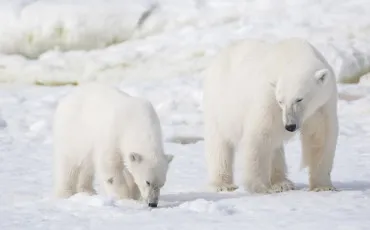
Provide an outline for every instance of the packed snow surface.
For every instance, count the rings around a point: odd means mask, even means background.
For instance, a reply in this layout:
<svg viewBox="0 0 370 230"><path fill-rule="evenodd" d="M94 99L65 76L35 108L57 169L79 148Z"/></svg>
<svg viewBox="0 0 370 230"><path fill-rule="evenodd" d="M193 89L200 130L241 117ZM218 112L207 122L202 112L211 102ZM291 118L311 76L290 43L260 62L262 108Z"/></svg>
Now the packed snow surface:
<svg viewBox="0 0 370 230"><path fill-rule="evenodd" d="M99 194L95 196L79 194L64 200L51 199L52 181L52 147L51 122L58 100L75 86L54 87L13 84L0 84L0 230L67 230L105 230L135 229L140 230L200 230L251 229L322 230L335 229L356 230L369 229L370 223L370 58L370 5L367 0L244 0L225 1L207 0L159 0L157 4L149 0L47 0L1 0L0 5L0 81L45 84L78 83L93 80L103 81L117 86L132 95L144 97L151 101L159 114L164 133L166 153L175 154L158 209L149 209L143 204L131 200L117 201L105 196L97 183ZM339 192L308 192L307 170L299 170L301 155L300 143L297 137L286 146L289 175L299 188L295 191L266 195L252 195L241 189L231 193L211 193L206 190L207 183L203 135L202 78L198 75L219 49L232 42L248 37L272 41L291 36L304 37L318 47L333 66L340 82L355 82L363 75L360 84L347 85L339 84L339 112L340 132L332 178ZM236 170L236 183L242 187L243 159L238 155Z"/></svg>
<svg viewBox="0 0 370 230"><path fill-rule="evenodd" d="M245 38L259 38L271 41L293 36L306 38L321 50L334 68L340 82L357 82L361 76L370 72L370 6L368 0L237 0L230 1L212 0L63 0L1 0L0 5L0 81L42 84L54 84L76 83L92 80L99 80L109 82L117 82L121 80L140 81L144 79L154 79L174 77L182 77L199 72L220 48L234 41Z"/></svg>
<svg viewBox="0 0 370 230"><path fill-rule="evenodd" d="M119 87L132 95L148 98L152 102L159 114L163 127L165 139L165 151L175 155L169 171L167 183L164 188L158 208L150 210L146 205L133 201L117 201L105 196L98 184L99 195L90 197L81 193L65 200L55 200L51 199L52 179L52 149L51 120L56 104L60 97L72 90L72 86L57 87L23 86L2 86L0 92L1 123L0 138L0 230L73 229L118 229L192 229L196 230L227 229L298 229L302 230L309 229L321 230L334 229L368 229L370 222L370 86L348 85L340 86L339 105L340 135L332 178L336 187L342 191L317 193L308 191L307 170L299 171L301 152L298 137L291 141L286 148L290 177L298 185L298 190L273 195L252 195L241 189L231 193L211 193L206 190L206 170L204 156L203 127L201 97L201 81L194 77L140 83L124 84ZM242 185L242 159L239 154L236 167L237 185Z"/></svg>

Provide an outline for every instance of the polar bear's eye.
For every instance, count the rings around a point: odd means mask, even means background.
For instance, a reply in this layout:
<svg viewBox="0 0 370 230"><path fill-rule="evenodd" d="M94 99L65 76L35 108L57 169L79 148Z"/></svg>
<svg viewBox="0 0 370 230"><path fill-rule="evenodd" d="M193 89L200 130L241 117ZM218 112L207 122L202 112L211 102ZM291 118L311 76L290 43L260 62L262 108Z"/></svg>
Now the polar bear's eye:
<svg viewBox="0 0 370 230"><path fill-rule="evenodd" d="M301 102L303 99L304 98L300 98L296 100L297 103Z"/></svg>
<svg viewBox="0 0 370 230"><path fill-rule="evenodd" d="M147 186L150 186L152 184L148 181L146 181Z"/></svg>

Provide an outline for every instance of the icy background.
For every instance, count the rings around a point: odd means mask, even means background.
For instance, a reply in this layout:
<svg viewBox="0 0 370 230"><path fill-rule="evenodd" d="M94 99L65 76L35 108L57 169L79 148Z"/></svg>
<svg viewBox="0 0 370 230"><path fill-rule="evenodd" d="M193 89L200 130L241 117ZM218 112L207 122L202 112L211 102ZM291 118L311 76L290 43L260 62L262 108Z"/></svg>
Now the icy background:
<svg viewBox="0 0 370 230"><path fill-rule="evenodd" d="M1 0L0 6L0 83L0 137L0 230L6 230L123 229L203 230L232 229L313 229L317 230L338 229L369 229L370 223L370 75L370 5L367 0L160 0L156 2L147 0ZM319 49L333 66L338 77L340 133L333 175L334 185L343 191L336 193L329 192L317 193L307 192L307 171L299 171L301 149L297 138L291 141L286 149L290 176L300 190L275 195L250 195L241 189L232 193L209 193L205 191L206 177L204 154L202 108L202 80L199 74L219 49L235 41L249 37L272 41L291 36L305 37ZM165 147L167 152L175 155L158 209L150 210L143 205L132 201L114 201L101 194L90 198L80 193L67 200L52 200L50 196L52 180L51 175L52 146L51 119L58 100L75 86L51 87L57 85L84 83L93 80L117 85L130 94L147 98L153 103L161 119L166 142ZM237 184L241 184L242 165L236 165ZM185 140L196 140L186 144Z"/></svg>
<svg viewBox="0 0 370 230"><path fill-rule="evenodd" d="M0 2L0 53L0 82L21 82L47 84L75 83L88 80L119 81L126 79L136 81L193 75L203 68L214 54L222 47L233 41L247 37L260 38L273 41L281 38L293 36L304 37L318 47L333 66L341 82L357 82L360 76L370 72L370 27L369 20L370 5L367 0L236 0L229 1L213 0L137 0L4 0ZM141 20L143 14L149 12L149 16Z"/></svg>

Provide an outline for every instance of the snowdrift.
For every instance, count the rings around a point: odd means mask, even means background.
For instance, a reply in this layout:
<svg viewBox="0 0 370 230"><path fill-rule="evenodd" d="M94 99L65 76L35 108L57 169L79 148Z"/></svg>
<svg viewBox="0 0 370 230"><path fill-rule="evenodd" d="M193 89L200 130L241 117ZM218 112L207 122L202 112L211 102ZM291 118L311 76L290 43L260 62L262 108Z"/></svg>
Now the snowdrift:
<svg viewBox="0 0 370 230"><path fill-rule="evenodd" d="M296 36L306 38L320 49L334 68L338 76L338 82L347 83L357 83L362 76L370 72L370 17L370 4L365 0L329 0L325 1L315 0L310 1L278 0L227 1L213 0L185 0L181 1L161 0L74 0L2 0L0 4L0 82L15 82L47 85L74 84L94 80L110 82L131 81L141 81L148 79L197 75L220 48L234 41L249 37L273 41L286 37Z"/></svg>

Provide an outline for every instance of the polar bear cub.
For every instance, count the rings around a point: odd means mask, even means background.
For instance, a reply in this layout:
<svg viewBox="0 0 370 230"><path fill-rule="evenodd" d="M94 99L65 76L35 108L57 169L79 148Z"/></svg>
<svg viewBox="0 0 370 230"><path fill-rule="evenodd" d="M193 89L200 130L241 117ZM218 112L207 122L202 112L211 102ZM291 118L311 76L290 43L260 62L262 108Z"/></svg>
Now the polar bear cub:
<svg viewBox="0 0 370 230"><path fill-rule="evenodd" d="M60 197L68 197L78 192L83 192L94 194L93 181L95 173L107 195L120 199L144 199L150 207L157 207L161 188L165 185L168 167L174 156L164 154L160 122L154 109L150 102L140 98L134 97L111 87L94 83L90 83L79 87L60 101L55 113L53 132L54 138L54 154L55 196Z"/></svg>
<svg viewBox="0 0 370 230"><path fill-rule="evenodd" d="M337 103L337 92L336 79L332 69L322 55L310 44L304 40L296 38L292 38L275 43L271 43L255 40L245 40L235 44L223 50L205 72L204 88L205 147L210 184L215 191L231 191L237 189L233 179L233 171L234 151L239 150L244 156L244 188L251 192L262 193L279 192L294 189L293 183L287 178L286 165L284 153L284 142L290 139L296 132L300 130L302 153L302 166L309 166L309 188L315 191L334 190L331 180L331 174L336 147L338 132Z"/></svg>

